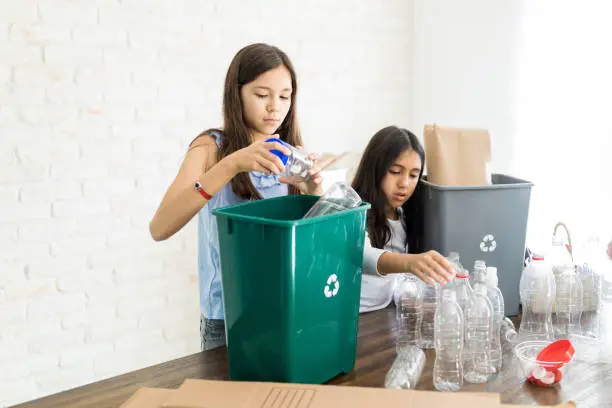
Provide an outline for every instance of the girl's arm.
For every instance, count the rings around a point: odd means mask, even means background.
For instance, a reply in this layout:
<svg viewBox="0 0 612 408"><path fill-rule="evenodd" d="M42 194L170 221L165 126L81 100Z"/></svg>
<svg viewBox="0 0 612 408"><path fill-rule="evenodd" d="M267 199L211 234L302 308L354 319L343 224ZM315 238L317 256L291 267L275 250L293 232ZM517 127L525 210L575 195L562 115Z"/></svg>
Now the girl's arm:
<svg viewBox="0 0 612 408"><path fill-rule="evenodd" d="M438 283L446 283L453 277L453 271L451 265L442 255L435 251L431 251L420 254L395 253L372 247L369 238L366 236L364 252L363 273L366 274L383 276L388 274L401 273L411 273L427 283L431 284Z"/></svg>
<svg viewBox="0 0 612 408"><path fill-rule="evenodd" d="M159 207L150 223L150 232L154 240L159 241L169 238L187 224L208 201L194 189L194 184L197 179L200 183L202 188L211 196L220 191L223 186L230 182L233 177L240 172L255 171L278 174L283 171L284 167L280 159L268 150L275 149L280 150L287 154L291 154L287 148L276 142L256 142L227 156L221 160L217 162L217 153L218 149L215 142L211 136L205 135L196 139L192 144L175 179L164 196Z"/></svg>
<svg viewBox="0 0 612 408"><path fill-rule="evenodd" d="M211 195L215 194L237 174L237 168L230 155L217 163L217 147L211 136L202 136L195 141L187 153L176 177L165 194L159 207L150 223L150 232L154 240L159 241L167 239L177 232L192 219L195 214L207 203L206 199L194 189L194 184L197 179L205 191Z"/></svg>

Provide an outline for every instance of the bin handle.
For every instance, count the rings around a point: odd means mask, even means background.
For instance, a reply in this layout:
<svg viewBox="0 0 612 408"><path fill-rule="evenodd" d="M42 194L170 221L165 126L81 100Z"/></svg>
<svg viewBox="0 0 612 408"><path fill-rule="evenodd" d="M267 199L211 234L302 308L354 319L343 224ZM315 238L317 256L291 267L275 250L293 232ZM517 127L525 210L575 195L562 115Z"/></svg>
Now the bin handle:
<svg viewBox="0 0 612 408"><path fill-rule="evenodd" d="M567 239L566 249L567 249L573 262L574 262L573 255L572 243L571 239L571 235L568 228L566 224L562 222L558 222L555 226L553 230L553 237L555 237L559 228L564 228Z"/></svg>
<svg viewBox="0 0 612 408"><path fill-rule="evenodd" d="M233 224L232 219L227 218L227 231L230 236L233 232Z"/></svg>

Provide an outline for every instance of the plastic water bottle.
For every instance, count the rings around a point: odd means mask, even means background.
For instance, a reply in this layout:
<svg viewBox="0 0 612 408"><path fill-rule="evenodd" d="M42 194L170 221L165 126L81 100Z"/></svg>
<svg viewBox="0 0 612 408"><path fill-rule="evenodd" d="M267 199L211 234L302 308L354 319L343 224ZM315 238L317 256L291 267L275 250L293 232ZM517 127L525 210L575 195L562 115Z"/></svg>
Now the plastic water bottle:
<svg viewBox="0 0 612 408"><path fill-rule="evenodd" d="M603 277L596 268L587 263L581 265L577 265L577 273L581 280L583 289L582 316L581 314L582 331L583 335L591 339L596 341L600 340L601 324L601 320Z"/></svg>
<svg viewBox="0 0 612 408"><path fill-rule="evenodd" d="M532 259L524 269L521 276L519 289L522 308L522 315L519 330L519 340L552 340L554 336L552 321L552 311L554 304L556 292L556 283L552 266L542 255L534 255Z"/></svg>
<svg viewBox="0 0 612 408"><path fill-rule="evenodd" d="M423 371L426 359L425 353L419 348L415 346L407 346L398 351L397 356L385 377L385 388L396 389L406 389L415 388Z"/></svg>
<svg viewBox="0 0 612 408"><path fill-rule="evenodd" d="M569 264L564 266L560 266L555 276L556 287L555 304L555 312L553 316L553 322L554 334L557 339L566 338L570 335L575 334L581 334L581 321L583 290L581 278L576 274L574 267Z"/></svg>
<svg viewBox="0 0 612 408"><path fill-rule="evenodd" d="M475 277L480 274L483 276L486 276L486 265L485 261L481 260L475 260L474 263L473 272L470 278L471 280L471 284L472 288L474 288L476 281L475 282Z"/></svg>
<svg viewBox="0 0 612 408"><path fill-rule="evenodd" d="M472 287L470 283L470 276L467 270L463 269L459 266L460 267L455 267L455 276L454 280L444 286L451 288L455 291L456 295L456 300L459 305L464 313L467 306L471 300L473 295L473 291Z"/></svg>
<svg viewBox="0 0 612 408"><path fill-rule="evenodd" d="M500 330L502 321L505 317L504 302L503 294L498 287L497 267L487 267L486 272L487 297L491 303L494 317L493 321L491 345L491 359L493 372L497 372L501 371L502 365L502 350L500 338Z"/></svg>
<svg viewBox="0 0 612 408"><path fill-rule="evenodd" d="M501 323L500 332L500 339L502 350L502 366L507 367L511 366L512 362L515 358L515 355L513 351L516 344L518 340L518 334L512 321L512 320L505 316Z"/></svg>
<svg viewBox="0 0 612 408"><path fill-rule="evenodd" d="M507 317L504 317L501 323L500 330L500 338L503 352L505 353L512 350L514 346L517 342L518 336L515 326L511 319Z"/></svg>
<svg viewBox="0 0 612 408"><path fill-rule="evenodd" d="M309 177L308 171L313 167L313 162L308 159L308 154L301 152L294 147L283 141L277 138L268 138L265 142L276 142L281 144L290 150L290 154L286 155L280 151L275 149L269 151L277 156L278 156L285 167L285 171L278 175L291 179L294 182L306 181Z"/></svg>
<svg viewBox="0 0 612 408"><path fill-rule="evenodd" d="M556 275L561 272L564 268L568 266L573 265L572 257L569 251L561 239L560 240L557 236L553 236L551 246L549 251L547 255L547 258L553 269L553 273Z"/></svg>
<svg viewBox="0 0 612 408"><path fill-rule="evenodd" d="M362 199L351 186L343 182L336 182L329 187L325 192L315 203L304 216L304 218L309 218L326 215L358 207L362 204Z"/></svg>
<svg viewBox="0 0 612 408"><path fill-rule="evenodd" d="M423 293L423 308L421 330L421 340L420 347L424 349L430 349L434 348L434 319L437 306L440 284L430 285L422 281L421 282Z"/></svg>
<svg viewBox="0 0 612 408"><path fill-rule="evenodd" d="M522 316L519 331L519 338L522 340L553 340L553 328L551 315L553 303L555 299L556 289L555 277L550 263L546 262L543 256L536 255L523 271L520 281L520 296L522 307Z"/></svg>
<svg viewBox="0 0 612 408"><path fill-rule="evenodd" d="M435 345L436 355L433 372L433 383L435 388L440 391L457 391L463 386L463 362L464 324L463 313L456 301L456 293L450 289L443 289L442 296L435 313Z"/></svg>
<svg viewBox="0 0 612 408"><path fill-rule="evenodd" d="M407 346L419 346L421 339L421 327L423 316L423 297L422 286L419 279L413 275L407 274L402 276L395 290L394 301L395 299L398 328L396 347L398 353Z"/></svg>
<svg viewBox="0 0 612 408"><path fill-rule="evenodd" d="M465 346L468 351L467 359L464 359L464 376L465 380L471 383L483 383L487 381L491 373L491 358L490 353L491 337L493 322L493 310L490 302L487 296L487 286L477 281L475 285L473 298L466 310L465 319Z"/></svg>
<svg viewBox="0 0 612 408"><path fill-rule="evenodd" d="M450 262L455 265L456 265L458 274L462 274L469 275L469 274L463 266L460 261L460 256L458 252L450 252L448 258L449 262Z"/></svg>

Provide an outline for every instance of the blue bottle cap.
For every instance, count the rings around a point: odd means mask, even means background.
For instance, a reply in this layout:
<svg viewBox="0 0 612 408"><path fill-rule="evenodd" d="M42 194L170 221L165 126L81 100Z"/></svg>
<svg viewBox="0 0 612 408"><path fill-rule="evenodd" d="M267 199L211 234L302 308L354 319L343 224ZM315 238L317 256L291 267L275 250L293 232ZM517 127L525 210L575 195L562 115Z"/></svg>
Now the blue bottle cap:
<svg viewBox="0 0 612 408"><path fill-rule="evenodd" d="M280 158L281 161L285 166L287 162L289 157L280 151L275 149L271 149L270 152ZM265 142L277 142L285 146L289 147L289 145L285 142L277 138L269 138L265 140L267 141Z"/></svg>

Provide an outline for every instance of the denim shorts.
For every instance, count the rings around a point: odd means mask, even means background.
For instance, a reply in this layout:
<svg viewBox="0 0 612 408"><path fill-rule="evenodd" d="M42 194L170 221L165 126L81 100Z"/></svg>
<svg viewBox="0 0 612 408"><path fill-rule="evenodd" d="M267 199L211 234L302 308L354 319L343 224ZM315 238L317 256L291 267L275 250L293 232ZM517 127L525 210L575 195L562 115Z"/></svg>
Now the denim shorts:
<svg viewBox="0 0 612 408"><path fill-rule="evenodd" d="M208 350L227 345L226 344L225 327L224 320L220 319L209 319L202 315L201 314L200 323L201 345L202 351Z"/></svg>

